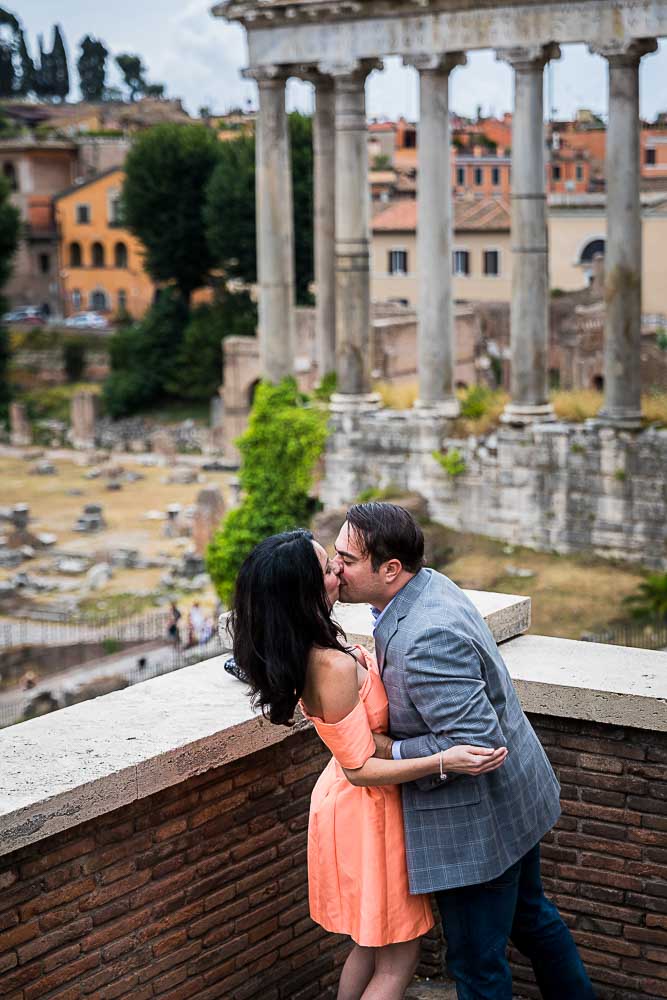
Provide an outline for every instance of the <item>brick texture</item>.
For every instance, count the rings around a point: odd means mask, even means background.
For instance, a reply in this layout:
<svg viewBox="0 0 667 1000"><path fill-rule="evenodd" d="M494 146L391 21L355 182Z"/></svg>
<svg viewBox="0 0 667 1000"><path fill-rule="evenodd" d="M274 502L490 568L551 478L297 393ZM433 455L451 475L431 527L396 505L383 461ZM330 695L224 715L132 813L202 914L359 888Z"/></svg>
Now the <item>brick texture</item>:
<svg viewBox="0 0 667 1000"><path fill-rule="evenodd" d="M0 996L18 1000L149 1000L214 1000L284 1000L335 997L339 967L350 948L348 940L325 933L308 918L305 854L310 790L329 757L312 731L295 733L284 742L0 858ZM601 1000L656 1000L667 997L667 735L542 717L533 717L534 724L563 783L563 816L543 847L545 886L572 928ZM441 936L437 929L423 941L420 975L436 976L441 972ZM514 955L516 993L528 997L537 996L529 967Z"/></svg>

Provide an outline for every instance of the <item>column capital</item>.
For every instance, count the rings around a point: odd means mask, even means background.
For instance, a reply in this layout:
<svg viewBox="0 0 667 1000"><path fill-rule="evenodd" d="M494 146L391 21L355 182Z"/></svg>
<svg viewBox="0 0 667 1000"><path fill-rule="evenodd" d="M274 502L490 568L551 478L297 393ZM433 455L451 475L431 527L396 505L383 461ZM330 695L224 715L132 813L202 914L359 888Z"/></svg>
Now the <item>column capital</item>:
<svg viewBox="0 0 667 1000"><path fill-rule="evenodd" d="M509 63L515 71L532 72L541 71L547 62L560 58L561 52L558 43L551 43L544 45L516 46L496 50L496 60Z"/></svg>
<svg viewBox="0 0 667 1000"><path fill-rule="evenodd" d="M448 75L458 66L464 66L467 62L467 57L465 52L461 51L454 51L438 54L403 57L403 64L414 68L420 72L430 72Z"/></svg>
<svg viewBox="0 0 667 1000"><path fill-rule="evenodd" d="M303 64L293 66L291 75L299 79L312 84L319 90L333 90L335 81L333 76L329 73L323 72L317 64Z"/></svg>
<svg viewBox="0 0 667 1000"><path fill-rule="evenodd" d="M631 67L636 66L644 55L654 52L657 48L657 40L653 38L643 38L641 39L619 40L612 40L589 46L589 51L607 59L611 66L624 66Z"/></svg>
<svg viewBox="0 0 667 1000"><path fill-rule="evenodd" d="M337 85L363 86L368 75L374 70L379 70L383 68L383 63L381 59L354 59L344 62L323 62L318 64L317 69L321 75L333 78Z"/></svg>
<svg viewBox="0 0 667 1000"><path fill-rule="evenodd" d="M241 70L241 75L243 78L256 81L260 85L265 85L284 86L290 76L294 76L293 67L288 65L265 65L256 67L250 66Z"/></svg>

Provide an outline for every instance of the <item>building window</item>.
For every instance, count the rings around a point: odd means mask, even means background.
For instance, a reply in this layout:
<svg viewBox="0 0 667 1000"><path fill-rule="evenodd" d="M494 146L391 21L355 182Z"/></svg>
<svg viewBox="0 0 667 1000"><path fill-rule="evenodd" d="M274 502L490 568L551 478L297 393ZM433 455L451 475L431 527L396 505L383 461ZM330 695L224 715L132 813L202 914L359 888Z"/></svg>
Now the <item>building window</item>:
<svg viewBox="0 0 667 1000"><path fill-rule="evenodd" d="M91 220L90 217L90 206L87 204L76 204L76 224L89 224Z"/></svg>
<svg viewBox="0 0 667 1000"><path fill-rule="evenodd" d="M560 165L554 164L552 167L552 181L559 181L561 178L561 169Z"/></svg>
<svg viewBox="0 0 667 1000"><path fill-rule="evenodd" d="M112 226L119 226L122 224L121 213L121 202L120 195L116 194L110 197L108 205L109 211L109 224Z"/></svg>
<svg viewBox="0 0 667 1000"><path fill-rule="evenodd" d="M406 275L408 272L408 255L406 250L401 249L389 250L389 275Z"/></svg>
<svg viewBox="0 0 667 1000"><path fill-rule="evenodd" d="M481 186L483 182L483 169L480 167L474 167L474 184L477 186Z"/></svg>
<svg viewBox="0 0 667 1000"><path fill-rule="evenodd" d="M645 165L656 165L656 149L653 147L645 147Z"/></svg>
<svg viewBox="0 0 667 1000"><path fill-rule="evenodd" d="M82 258L81 247L78 242L72 242L70 245L69 255L70 263L70 267L74 268L78 268L82 266Z"/></svg>
<svg viewBox="0 0 667 1000"><path fill-rule="evenodd" d="M470 272L470 255L468 250L455 250L453 254L453 271L455 276L469 276Z"/></svg>
<svg viewBox="0 0 667 1000"><path fill-rule="evenodd" d="M78 311L81 307L81 292L77 289L73 289L71 293L71 301L73 309Z"/></svg>
<svg viewBox="0 0 667 1000"><path fill-rule="evenodd" d="M90 308L96 311L101 311L103 312L107 310L107 299L106 294L103 290L97 289L90 294Z"/></svg>
<svg viewBox="0 0 667 1000"><path fill-rule="evenodd" d="M404 137L404 148L416 148L417 144L417 137L416 130L406 130Z"/></svg>
<svg viewBox="0 0 667 1000"><path fill-rule="evenodd" d="M459 166L456 171L456 182L458 186L463 186L465 183L465 168Z"/></svg>
<svg viewBox="0 0 667 1000"><path fill-rule="evenodd" d="M579 182L583 181L584 176L583 165L578 163L576 166L576 181Z"/></svg>
<svg viewBox="0 0 667 1000"><path fill-rule="evenodd" d="M127 312L127 292L123 289L119 289L117 294L117 298L118 310L121 314Z"/></svg>
<svg viewBox="0 0 667 1000"><path fill-rule="evenodd" d="M128 265L128 254L126 244L122 242L116 242L114 250L114 255L115 267L125 269Z"/></svg>
<svg viewBox="0 0 667 1000"><path fill-rule="evenodd" d="M487 276L498 276L500 273L500 252L497 250L485 250L483 253L483 273Z"/></svg>
<svg viewBox="0 0 667 1000"><path fill-rule="evenodd" d="M51 265L51 260L50 255L42 252L39 256L39 265L40 273L45 274L50 273Z"/></svg>
<svg viewBox="0 0 667 1000"><path fill-rule="evenodd" d="M497 167L492 167L492 186L499 186L500 182L500 169Z"/></svg>
<svg viewBox="0 0 667 1000"><path fill-rule="evenodd" d="M584 264L592 262L596 256L600 255L604 256L605 252L605 240L601 238L594 238L587 243L582 249L579 263Z"/></svg>
<svg viewBox="0 0 667 1000"><path fill-rule="evenodd" d="M3 175L8 182L11 190L16 192L18 189L18 183L16 175L16 171L13 163L9 162L5 162L3 165Z"/></svg>
<svg viewBox="0 0 667 1000"><path fill-rule="evenodd" d="M103 268L105 265L105 253L103 245L96 241L92 246L92 266L98 268Z"/></svg>

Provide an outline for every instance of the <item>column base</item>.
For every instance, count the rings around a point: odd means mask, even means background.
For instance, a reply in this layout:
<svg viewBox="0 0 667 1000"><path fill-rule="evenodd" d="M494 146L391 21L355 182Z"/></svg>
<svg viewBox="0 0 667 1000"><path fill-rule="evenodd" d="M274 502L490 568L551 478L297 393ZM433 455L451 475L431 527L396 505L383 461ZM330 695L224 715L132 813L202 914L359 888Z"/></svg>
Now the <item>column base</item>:
<svg viewBox="0 0 667 1000"><path fill-rule="evenodd" d="M377 393L355 394L357 393L337 393L332 394L330 401L330 406L331 412L342 413L360 413L380 409L382 405L381 396Z"/></svg>
<svg viewBox="0 0 667 1000"><path fill-rule="evenodd" d="M521 405L510 402L506 407L500 417L501 423L516 426L524 426L535 423L540 423L553 422L557 419L553 408L550 403L537 405Z"/></svg>
<svg viewBox="0 0 667 1000"><path fill-rule="evenodd" d="M430 417L440 417L453 419L459 416L460 412L460 401L455 397L446 400L436 401L423 401L420 399L415 400L413 408L419 416Z"/></svg>
<svg viewBox="0 0 667 1000"><path fill-rule="evenodd" d="M637 431L642 430L643 426L641 411L629 410L613 413L606 412L602 410L594 417L586 420L586 426L592 428L605 427L619 430L632 431Z"/></svg>

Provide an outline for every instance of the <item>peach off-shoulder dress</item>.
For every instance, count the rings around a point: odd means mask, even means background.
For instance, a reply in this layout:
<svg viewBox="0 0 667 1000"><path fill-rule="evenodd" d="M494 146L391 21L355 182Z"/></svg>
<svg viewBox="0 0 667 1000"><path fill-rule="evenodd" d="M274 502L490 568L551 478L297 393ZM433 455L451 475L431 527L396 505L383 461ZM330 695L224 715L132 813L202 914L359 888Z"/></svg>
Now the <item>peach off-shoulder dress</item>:
<svg viewBox="0 0 667 1000"><path fill-rule="evenodd" d="M316 782L311 799L308 838L309 905L312 919L328 931L348 935L360 946L377 947L411 940L427 932L434 923L428 895L409 895L404 839L400 786L360 787L350 784L341 768L361 767L376 751L371 732L388 732L388 700L374 659L360 647L356 647L358 659L367 670L356 707L339 723L328 724L302 710L313 723L320 737L334 756Z"/></svg>

